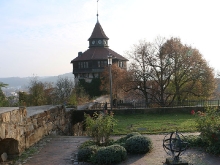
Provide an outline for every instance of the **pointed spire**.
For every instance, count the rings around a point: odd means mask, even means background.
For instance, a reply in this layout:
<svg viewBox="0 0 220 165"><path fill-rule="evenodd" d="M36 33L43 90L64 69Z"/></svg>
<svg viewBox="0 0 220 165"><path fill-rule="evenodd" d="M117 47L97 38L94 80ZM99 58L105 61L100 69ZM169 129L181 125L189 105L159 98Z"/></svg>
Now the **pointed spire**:
<svg viewBox="0 0 220 165"><path fill-rule="evenodd" d="M97 0L97 23L99 23L98 16L98 1L100 0Z"/></svg>
<svg viewBox="0 0 220 165"><path fill-rule="evenodd" d="M97 22L89 39L87 40L96 39L107 39L108 40L109 39L105 34L99 22L98 17L98 1L100 0L97 0Z"/></svg>
<svg viewBox="0 0 220 165"><path fill-rule="evenodd" d="M97 22L89 39L87 40L96 39L109 39L105 34L102 28L102 27L99 22Z"/></svg>

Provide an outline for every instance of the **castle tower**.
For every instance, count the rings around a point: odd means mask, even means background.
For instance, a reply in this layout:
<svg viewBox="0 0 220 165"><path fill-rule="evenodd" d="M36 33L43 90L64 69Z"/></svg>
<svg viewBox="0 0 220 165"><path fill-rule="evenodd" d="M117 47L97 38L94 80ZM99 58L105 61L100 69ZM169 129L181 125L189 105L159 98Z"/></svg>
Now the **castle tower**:
<svg viewBox="0 0 220 165"><path fill-rule="evenodd" d="M106 35L98 19L98 13L97 16L97 21L94 28L92 33L89 39L88 38L89 44L89 49L84 52L78 52L78 56L70 62L73 64L73 73L75 77L76 81L80 79L85 79L86 82L90 82L94 78L99 78L101 73L105 70L104 69L108 64L108 57L111 53L112 59L112 64L117 63L120 68L126 69L127 67L126 62L127 64L128 59L125 58L119 54L109 48L108 43L109 38Z"/></svg>

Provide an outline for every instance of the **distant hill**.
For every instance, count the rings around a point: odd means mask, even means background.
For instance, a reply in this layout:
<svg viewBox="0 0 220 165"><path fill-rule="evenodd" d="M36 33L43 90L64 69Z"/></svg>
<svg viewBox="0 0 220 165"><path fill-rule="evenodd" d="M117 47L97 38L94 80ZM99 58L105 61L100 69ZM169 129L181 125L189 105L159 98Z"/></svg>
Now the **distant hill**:
<svg viewBox="0 0 220 165"><path fill-rule="evenodd" d="M29 78L25 78L15 77L10 77L8 78L0 78L0 82L3 82L4 84L8 84L8 87L15 87L24 86L28 84Z"/></svg>
<svg viewBox="0 0 220 165"><path fill-rule="evenodd" d="M66 73L61 75L55 76L43 77L39 77L39 80L43 82L51 82L56 83L59 77L65 78L66 77L72 79L74 78L74 75L70 72L71 73Z"/></svg>
<svg viewBox="0 0 220 165"><path fill-rule="evenodd" d="M23 78L17 77L10 77L6 78L0 78L0 82L2 82L6 84L8 84L7 88L8 87L19 88L26 88L29 84L32 78L33 80L33 77L27 77ZM38 77L38 80L42 82L51 82L55 84L57 81L59 77L64 77L62 78L67 77L72 79L73 77L74 79L74 75L71 73L66 73L61 75L55 76L50 76L42 77Z"/></svg>

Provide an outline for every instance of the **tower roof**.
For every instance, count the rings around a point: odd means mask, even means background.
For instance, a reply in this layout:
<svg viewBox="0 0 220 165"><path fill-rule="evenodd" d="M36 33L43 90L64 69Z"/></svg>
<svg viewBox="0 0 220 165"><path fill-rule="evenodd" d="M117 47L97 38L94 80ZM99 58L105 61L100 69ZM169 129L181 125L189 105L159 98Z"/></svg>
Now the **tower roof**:
<svg viewBox="0 0 220 165"><path fill-rule="evenodd" d="M96 60L106 60L108 59L108 55L111 54L114 60L115 59L124 61L128 61L129 60L125 58L114 51L108 48L96 47L97 48L93 47L95 48L91 48L82 53L82 54L71 61L71 63L78 61Z"/></svg>
<svg viewBox="0 0 220 165"><path fill-rule="evenodd" d="M96 39L109 39L105 34L100 23L97 21L97 22L89 39L87 40Z"/></svg>

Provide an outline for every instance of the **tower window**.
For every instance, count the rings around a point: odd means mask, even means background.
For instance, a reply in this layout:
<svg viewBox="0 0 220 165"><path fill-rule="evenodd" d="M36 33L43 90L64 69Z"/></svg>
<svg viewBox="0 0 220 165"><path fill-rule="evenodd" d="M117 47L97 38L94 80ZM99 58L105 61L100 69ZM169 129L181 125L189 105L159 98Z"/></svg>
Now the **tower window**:
<svg viewBox="0 0 220 165"><path fill-rule="evenodd" d="M107 61L98 61L98 67L103 67L107 66Z"/></svg>
<svg viewBox="0 0 220 165"><path fill-rule="evenodd" d="M79 68L88 68L88 62L79 62L78 66L79 64Z"/></svg>
<svg viewBox="0 0 220 165"><path fill-rule="evenodd" d="M118 64L118 66L122 68L123 66L124 68L124 64L123 61L119 61Z"/></svg>
<svg viewBox="0 0 220 165"><path fill-rule="evenodd" d="M107 61L104 61L104 66L107 66Z"/></svg>

